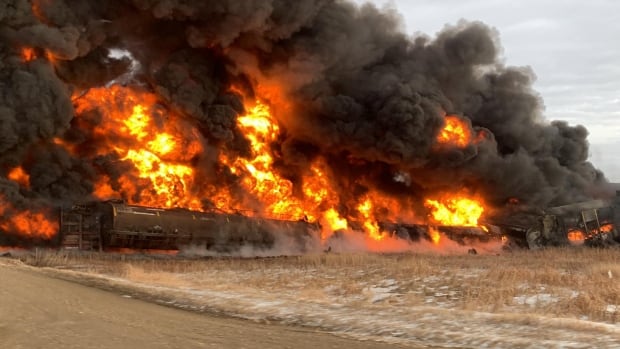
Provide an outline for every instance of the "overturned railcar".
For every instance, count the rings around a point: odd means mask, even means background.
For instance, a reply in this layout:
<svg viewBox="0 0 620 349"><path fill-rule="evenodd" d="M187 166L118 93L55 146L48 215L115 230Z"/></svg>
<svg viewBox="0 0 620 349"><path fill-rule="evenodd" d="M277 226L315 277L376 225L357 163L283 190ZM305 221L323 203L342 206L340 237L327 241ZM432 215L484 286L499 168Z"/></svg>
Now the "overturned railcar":
<svg viewBox="0 0 620 349"><path fill-rule="evenodd" d="M63 247L67 248L104 250L117 248L174 250L189 245L204 246L207 250L226 251L246 245L262 248L271 248L279 234L295 241L296 238L302 247L306 238L316 233L319 229L316 225L303 221L288 221L245 216L240 214L217 212L199 212L182 209L167 209L130 205L117 201L106 201L75 205L69 209L63 209L60 215L60 225L59 238Z"/></svg>
<svg viewBox="0 0 620 349"><path fill-rule="evenodd" d="M449 239L461 245L468 245L474 243L487 242L495 240L501 240L503 234L501 230L490 225L486 225L484 229L480 227L464 226L451 226L420 224L392 223L391 222L380 222L379 227L382 231L396 237L415 242L422 240L433 241L433 232L441 233Z"/></svg>
<svg viewBox="0 0 620 349"><path fill-rule="evenodd" d="M578 241L590 246L597 247L620 244L620 235L618 231L620 224L620 192L617 192L615 198L611 200L595 200L549 208L545 212L540 218L538 224L528 229L526 237L530 248L538 248L551 245L565 245Z"/></svg>
<svg viewBox="0 0 620 349"><path fill-rule="evenodd" d="M533 249L556 246L565 246L577 244L584 244L588 246L597 247L620 245L620 190L614 198L606 200L594 200L547 208L537 213L514 214L511 220L493 221L492 223L500 227L504 233L514 242L521 246Z"/></svg>

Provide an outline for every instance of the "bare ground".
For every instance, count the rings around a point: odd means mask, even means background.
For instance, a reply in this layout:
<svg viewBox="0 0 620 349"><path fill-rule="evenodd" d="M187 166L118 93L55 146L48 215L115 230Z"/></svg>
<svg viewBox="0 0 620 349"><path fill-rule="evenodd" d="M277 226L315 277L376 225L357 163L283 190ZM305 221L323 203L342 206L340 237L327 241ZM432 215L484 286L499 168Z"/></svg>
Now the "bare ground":
<svg viewBox="0 0 620 349"><path fill-rule="evenodd" d="M42 270L25 266L15 260L0 260L0 331L1 347L9 349L27 348L163 348L385 348L395 346L381 343L359 341L342 338L322 332L276 325L267 325L179 310L146 302L125 295L110 292L51 277Z"/></svg>

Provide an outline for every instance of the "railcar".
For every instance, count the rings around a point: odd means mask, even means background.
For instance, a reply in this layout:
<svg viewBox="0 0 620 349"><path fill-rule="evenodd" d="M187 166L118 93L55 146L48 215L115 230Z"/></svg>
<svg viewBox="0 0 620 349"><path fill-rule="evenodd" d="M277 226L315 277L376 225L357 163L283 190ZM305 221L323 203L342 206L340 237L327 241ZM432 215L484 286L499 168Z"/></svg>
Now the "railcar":
<svg viewBox="0 0 620 349"><path fill-rule="evenodd" d="M60 214L59 239L63 248L89 249L102 250L118 248L175 250L185 246L193 245L204 246L206 250L227 251L246 245L261 248L271 248L279 235L286 236L303 244L304 239L318 232L318 226L305 221L290 221L250 217L241 214L212 211L208 212L200 212L183 209L168 209L131 205L118 201L105 201L75 205L69 209L62 210Z"/></svg>

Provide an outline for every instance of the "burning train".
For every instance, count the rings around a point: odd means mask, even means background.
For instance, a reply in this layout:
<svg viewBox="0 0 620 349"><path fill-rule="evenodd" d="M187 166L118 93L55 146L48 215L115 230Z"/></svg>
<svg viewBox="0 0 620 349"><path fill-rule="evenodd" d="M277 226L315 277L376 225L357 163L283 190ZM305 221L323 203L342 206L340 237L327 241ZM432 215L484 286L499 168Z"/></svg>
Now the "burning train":
<svg viewBox="0 0 620 349"><path fill-rule="evenodd" d="M594 247L616 246L620 244L620 233L617 228L620 224L620 189L613 198L592 200L536 210L529 210L511 213L510 217L496 218L493 224L501 229L505 235L509 237L512 243L531 249L536 249L555 246L584 245Z"/></svg>
<svg viewBox="0 0 620 349"><path fill-rule="evenodd" d="M164 247L191 240L218 247L224 239L270 244L269 226L307 233L319 227L322 242L352 230L365 234L368 249L379 250L394 236L424 237L441 246L443 236L522 236L530 245L555 243L551 234L582 223L559 220L560 213L533 214L524 219L538 224L504 222L516 205L528 208L553 207L602 198L592 189L607 184L604 174L588 161L588 131L582 126L544 119L541 97L532 88L534 77L530 70L503 65L497 33L479 21L447 27L433 39L425 36L412 37L400 31L398 19L391 12L345 0L269 1L242 2L234 0L211 2L163 1L17 0L0 15L0 92L0 241L52 241L67 235L93 246ZM236 222L228 237L212 236L211 224ZM582 218L586 237L592 227L591 214ZM60 216L53 207L66 207ZM98 204L73 205L84 201Z"/></svg>
<svg viewBox="0 0 620 349"><path fill-rule="evenodd" d="M206 251L229 252L242 246L267 249L272 247L278 235L285 235L289 240L294 240L301 251L308 241L318 231L316 225L303 221L288 221L250 217L240 214L230 214L218 212L200 212L181 209L167 209L130 205L117 201L106 201L75 205L67 210L61 210L57 243L63 248L87 250L92 249L107 250L115 248L175 250L185 246L202 246Z"/></svg>
<svg viewBox="0 0 620 349"><path fill-rule="evenodd" d="M129 205L119 200L87 202L58 210L58 231L47 241L47 245L66 249L99 250L131 249L136 250L177 250L186 246L199 247L205 252L222 253L234 252L245 246L260 250L270 250L278 239L284 238L294 245L293 250L301 254L309 247L329 247L330 241L317 241L324 230L319 223L310 223L305 219L294 221L253 217L240 213L208 212ZM383 238L403 240L409 242L426 240L436 243L443 237L465 246L495 240L502 240L505 247L520 247L534 249L552 246L564 246L580 244L596 247L602 247L620 244L620 235L615 227L620 226L620 190L612 201L596 200L549 208L543 212L537 213L528 212L513 216L510 221L502 220L483 223L476 227L380 222L378 228ZM355 222L351 228L361 234L363 227ZM349 232L338 231L329 238L333 240Z"/></svg>
<svg viewBox="0 0 620 349"><path fill-rule="evenodd" d="M526 239L529 247L533 249L549 246L561 246L567 243L584 243L589 246L600 247L620 244L620 233L617 229L620 225L620 191L617 191L614 200L594 200L549 208L539 218L537 223L529 228L526 233Z"/></svg>

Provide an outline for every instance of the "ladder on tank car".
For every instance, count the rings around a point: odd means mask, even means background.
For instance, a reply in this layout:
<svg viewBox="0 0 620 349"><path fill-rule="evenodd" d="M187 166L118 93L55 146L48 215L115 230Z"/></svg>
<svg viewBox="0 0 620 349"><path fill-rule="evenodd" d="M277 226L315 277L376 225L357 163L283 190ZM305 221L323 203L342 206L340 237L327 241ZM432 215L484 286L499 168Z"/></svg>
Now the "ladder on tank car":
<svg viewBox="0 0 620 349"><path fill-rule="evenodd" d="M81 250L97 250L101 252L102 248L100 232L98 230L98 224L95 225L86 223L84 218L84 214L78 210L68 210L70 211L61 210L60 219L60 244L62 249Z"/></svg>

